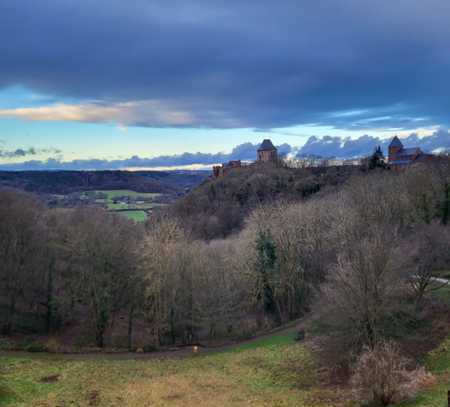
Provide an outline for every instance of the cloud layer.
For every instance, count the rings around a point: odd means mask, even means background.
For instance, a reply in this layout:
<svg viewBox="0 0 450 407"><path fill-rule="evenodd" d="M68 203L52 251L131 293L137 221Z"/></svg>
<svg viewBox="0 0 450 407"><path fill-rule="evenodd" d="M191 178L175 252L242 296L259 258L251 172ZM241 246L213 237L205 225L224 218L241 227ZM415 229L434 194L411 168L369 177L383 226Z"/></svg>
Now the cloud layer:
<svg viewBox="0 0 450 407"><path fill-rule="evenodd" d="M195 170L210 169L213 164L223 163L232 160L254 161L259 144L244 143L237 146L229 153L219 153L215 154L203 153L191 153L187 152L179 155L170 155L151 158L145 158L134 156L127 159L109 160L94 159L76 160L65 162L58 158L50 158L46 160L30 160L19 163L6 163L0 164L0 170L120 170L125 169L129 170L146 169L164 170L175 169ZM277 146L280 155L287 155L300 157L311 156L347 158L368 156L376 146L381 146L386 153L390 140L365 135L355 139L326 136L322 138L310 137L303 147L299 148L288 144L284 144ZM425 151L432 152L450 151L450 131L440 130L430 136L420 137L414 134L401 139L406 147L419 146ZM8 157L5 153L0 150L0 157ZM33 154L37 150L29 148L28 153ZM21 156L22 149L18 149L15 153ZM55 154L59 153L58 149L54 150Z"/></svg>
<svg viewBox="0 0 450 407"><path fill-rule="evenodd" d="M18 148L14 150L5 150L0 148L0 159L25 158L24 157L37 155L38 154L59 154L62 152L59 150L54 148L44 149L37 149L33 147L23 149L25 148Z"/></svg>
<svg viewBox="0 0 450 407"><path fill-rule="evenodd" d="M381 0L377 1L345 0L286 0L282 2L243 0L149 1L91 0L1 0L0 5L0 88L19 84L42 93L81 101L79 105L66 104L50 105L39 108L2 109L0 115L35 120L71 120L147 126L240 127L271 128L313 123L349 129L384 128L413 128L434 125L449 126L448 97L450 90L450 2L446 0Z"/></svg>
<svg viewBox="0 0 450 407"><path fill-rule="evenodd" d="M381 146L386 153L391 139L382 139L381 138L365 135L355 139L348 138L327 136L322 138L310 137L302 148L298 151L297 156L302 156L315 155L325 157L329 157L348 158L365 156L371 153L377 146ZM429 136L425 137L420 137L414 133L401 139L405 147L413 147L417 146L427 152L438 152L450 149L450 135L449 131L443 130L439 130Z"/></svg>

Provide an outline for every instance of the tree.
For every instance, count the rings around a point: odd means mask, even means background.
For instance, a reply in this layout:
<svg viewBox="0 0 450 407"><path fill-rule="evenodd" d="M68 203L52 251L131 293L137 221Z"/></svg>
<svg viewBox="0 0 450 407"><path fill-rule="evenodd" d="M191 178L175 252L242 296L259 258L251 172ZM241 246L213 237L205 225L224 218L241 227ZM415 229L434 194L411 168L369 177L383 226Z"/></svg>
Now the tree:
<svg viewBox="0 0 450 407"><path fill-rule="evenodd" d="M75 211L72 215L72 234L69 242L74 270L73 278L78 284L76 291L81 301L88 306L97 346L103 347L106 329L113 321L116 314L126 306L135 287L130 273L137 269L135 251L137 237L134 223L120 216L109 214L102 210L87 208Z"/></svg>
<svg viewBox="0 0 450 407"><path fill-rule="evenodd" d="M35 289L35 283L38 284L40 271L42 271L44 246L42 236L45 232L45 227L42 221L43 206L39 201L30 195L9 189L5 189L0 192L0 288L2 295L6 300L6 307L7 311L2 329L3 333L9 334L13 331L18 302L33 298L32 294Z"/></svg>
<svg viewBox="0 0 450 407"><path fill-rule="evenodd" d="M359 400L369 404L363 405L386 406L402 401L403 399L410 398L415 395L423 384L429 377L423 369L410 369L412 361L403 356L398 345L392 342L383 342L372 348L365 348L354 367L351 383L358 396Z"/></svg>
<svg viewBox="0 0 450 407"><path fill-rule="evenodd" d="M261 304L265 314L271 318L276 325L281 325L281 317L274 295L277 284L277 280L278 276L277 271L277 259L276 248L272 238L268 231L260 231L257 237L256 244L256 254L255 269L257 274L256 297Z"/></svg>
<svg viewBox="0 0 450 407"><path fill-rule="evenodd" d="M368 168L371 170L377 168L382 168L382 169L386 168L385 158L380 146L379 146L375 148L374 153L370 156L368 164Z"/></svg>
<svg viewBox="0 0 450 407"><path fill-rule="evenodd" d="M145 286L144 314L154 340L154 345L158 346L163 343L164 337L168 331L173 344L176 340L176 301L178 293L183 296L187 287L180 287L178 276L179 269L183 262L183 258L180 252L185 236L178 222L164 216L148 224L148 228L142 250L141 267L144 278Z"/></svg>
<svg viewBox="0 0 450 407"><path fill-rule="evenodd" d="M441 225L435 222L429 225L420 226L413 230L410 237L406 239L402 247L402 251L410 254L403 258L402 265L409 271L409 280L415 294L416 304L417 308L421 307L424 296L429 292L438 290L449 283L436 281L436 274L441 270L446 270L450 265L450 232L447 227Z"/></svg>
<svg viewBox="0 0 450 407"><path fill-rule="evenodd" d="M325 283L321 285L313 307L314 313L312 329L320 328L323 348L327 357L338 357L337 362L347 362L351 355L351 350L358 354L364 346L373 349L379 342L399 333L405 320L404 316L410 312L408 303L409 292L404 289L407 275L397 262L401 254L398 245L401 235L406 228L410 212L408 200L404 199L400 179L388 176L389 178L378 176L369 183L363 179L356 179L343 191L336 196L334 201L333 220L329 227L332 238L336 246L336 261L330 265Z"/></svg>

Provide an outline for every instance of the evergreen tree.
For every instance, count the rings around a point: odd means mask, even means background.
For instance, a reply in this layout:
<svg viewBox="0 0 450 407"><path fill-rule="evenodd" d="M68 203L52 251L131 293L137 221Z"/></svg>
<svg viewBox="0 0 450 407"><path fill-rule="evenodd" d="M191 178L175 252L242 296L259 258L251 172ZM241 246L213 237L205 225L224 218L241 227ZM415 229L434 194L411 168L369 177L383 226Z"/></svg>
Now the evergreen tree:
<svg viewBox="0 0 450 407"><path fill-rule="evenodd" d="M275 291L277 276L277 263L276 246L269 232L260 231L256 241L256 262L255 267L258 274L257 287L257 300L261 304L266 315L271 318L276 325L281 325L281 320L280 313L275 298Z"/></svg>
<svg viewBox="0 0 450 407"><path fill-rule="evenodd" d="M379 146L375 148L374 153L370 156L368 165L370 170L371 169L380 168L385 168L386 166L384 159L384 156L380 146Z"/></svg>

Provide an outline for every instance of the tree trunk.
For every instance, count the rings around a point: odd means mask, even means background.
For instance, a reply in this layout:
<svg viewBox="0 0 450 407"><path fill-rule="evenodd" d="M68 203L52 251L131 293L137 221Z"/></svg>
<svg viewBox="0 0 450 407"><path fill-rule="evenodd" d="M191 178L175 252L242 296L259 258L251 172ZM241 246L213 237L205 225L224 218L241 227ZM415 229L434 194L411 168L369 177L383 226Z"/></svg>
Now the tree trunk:
<svg viewBox="0 0 450 407"><path fill-rule="evenodd" d="M133 330L134 312L134 303L130 308L128 319L128 338L127 336L128 342L128 348L131 352L132 346L132 334Z"/></svg>
<svg viewBox="0 0 450 407"><path fill-rule="evenodd" d="M102 348L104 347L104 329L99 327L97 327L96 336L96 343L97 347Z"/></svg>
<svg viewBox="0 0 450 407"><path fill-rule="evenodd" d="M3 333L6 335L10 335L12 332L13 328L13 324L15 313L15 309L16 299L14 294L13 293L10 297L10 301L7 314L6 322L4 325L3 329Z"/></svg>
<svg viewBox="0 0 450 407"><path fill-rule="evenodd" d="M47 288L47 301L46 324L46 329L47 333L50 333L52 329L54 316L53 314L54 308L53 289L53 272L54 260L52 259L49 265L48 275Z"/></svg>

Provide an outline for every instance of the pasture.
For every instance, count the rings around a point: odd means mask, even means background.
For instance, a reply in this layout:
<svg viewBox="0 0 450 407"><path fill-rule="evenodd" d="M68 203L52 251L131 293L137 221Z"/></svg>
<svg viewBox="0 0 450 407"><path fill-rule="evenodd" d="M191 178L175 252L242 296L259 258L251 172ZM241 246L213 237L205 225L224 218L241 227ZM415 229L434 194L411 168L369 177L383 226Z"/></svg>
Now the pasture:
<svg viewBox="0 0 450 407"><path fill-rule="evenodd" d="M127 190L97 190L95 191L86 191L82 193L82 196L94 200L95 204L100 205L111 211L117 212L126 217L137 222L144 222L147 218L147 212L156 207L164 204L156 201L164 195L160 193L146 193Z"/></svg>
<svg viewBox="0 0 450 407"><path fill-rule="evenodd" d="M189 407L254 406L355 407L348 389L331 384L330 378L303 344L294 341L295 331L291 329L221 351L200 351L169 357L165 354L125 355L68 356L43 354L30 357L0 357L3 376L1 387L0 406L27 406L46 407L55 406L162 406ZM415 399L400 405L404 407L415 407L419 406L440 407L445 405L446 390L450 384L450 340L426 356L426 366L436 377L435 382Z"/></svg>
<svg viewBox="0 0 450 407"><path fill-rule="evenodd" d="M123 360L100 356L94 359L67 360L62 356L40 355L34 358L20 357L4 357L0 359L4 374L0 406L64 406L68 405L85 406L197 406L306 406L317 407L330 405L330 400L336 400L334 389L321 387L315 361L302 345L294 342L294 331L288 331L225 351L192 353L181 357L163 358L152 357Z"/></svg>

